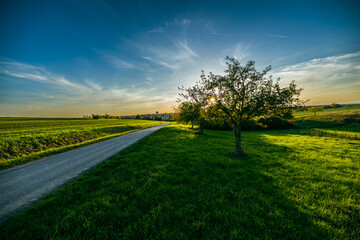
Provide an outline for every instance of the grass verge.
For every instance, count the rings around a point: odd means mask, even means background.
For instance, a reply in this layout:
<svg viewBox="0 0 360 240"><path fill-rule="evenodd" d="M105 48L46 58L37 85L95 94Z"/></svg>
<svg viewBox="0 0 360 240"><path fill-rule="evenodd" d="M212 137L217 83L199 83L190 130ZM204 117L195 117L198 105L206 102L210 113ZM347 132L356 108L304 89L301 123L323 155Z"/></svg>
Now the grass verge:
<svg viewBox="0 0 360 240"><path fill-rule="evenodd" d="M360 151L358 142L350 139L333 138L291 134L287 131L247 132L243 134L246 157L236 158L231 155L234 139L231 131L216 131L206 130L204 135L198 135L185 126L173 124L156 132L130 147L49 196L37 205L19 214L0 226L1 239L46 239L50 238L65 239L241 239L245 238L280 239L356 239L360 234L360 193L359 189Z"/></svg>

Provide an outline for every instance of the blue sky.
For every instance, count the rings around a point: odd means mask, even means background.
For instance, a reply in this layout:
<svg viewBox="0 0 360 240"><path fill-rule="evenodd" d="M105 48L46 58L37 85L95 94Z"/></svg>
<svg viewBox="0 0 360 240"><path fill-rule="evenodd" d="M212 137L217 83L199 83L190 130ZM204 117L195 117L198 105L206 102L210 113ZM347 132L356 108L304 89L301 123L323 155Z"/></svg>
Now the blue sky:
<svg viewBox="0 0 360 240"><path fill-rule="evenodd" d="M152 1L107 1L103 0L25 1L9 0L0 2L0 116L80 117L84 114L96 113L117 115L159 112L172 112L178 96L178 85L190 86L199 80L200 70L222 74L225 68L224 58L228 55L235 57L244 64L249 60L255 60L258 70L272 65L271 75L281 78L284 85L294 79L304 89L302 97L310 100L309 104L350 103L360 102L360 4L356 1Z"/></svg>

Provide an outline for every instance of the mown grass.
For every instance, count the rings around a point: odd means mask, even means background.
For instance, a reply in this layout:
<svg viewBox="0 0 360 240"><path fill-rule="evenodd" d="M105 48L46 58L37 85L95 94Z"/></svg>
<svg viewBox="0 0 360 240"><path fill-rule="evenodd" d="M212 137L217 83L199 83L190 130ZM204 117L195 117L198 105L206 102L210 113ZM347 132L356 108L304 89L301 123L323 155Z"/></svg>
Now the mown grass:
<svg viewBox="0 0 360 240"><path fill-rule="evenodd" d="M206 130L204 135L198 135L187 126L172 124L145 138L59 190L35 206L19 214L0 226L0 238L5 239L215 239L355 239L360 236L360 162L359 142L351 139L312 136L297 134L300 130L243 132L243 144L246 154L239 158L232 155L234 139L231 131Z"/></svg>
<svg viewBox="0 0 360 240"><path fill-rule="evenodd" d="M164 123L165 122L139 120L113 119L100 119L96 120L86 119L42 119L20 118L0 118L0 170L20 164L52 154L64 151L108 138L117 136L134 131Z"/></svg>

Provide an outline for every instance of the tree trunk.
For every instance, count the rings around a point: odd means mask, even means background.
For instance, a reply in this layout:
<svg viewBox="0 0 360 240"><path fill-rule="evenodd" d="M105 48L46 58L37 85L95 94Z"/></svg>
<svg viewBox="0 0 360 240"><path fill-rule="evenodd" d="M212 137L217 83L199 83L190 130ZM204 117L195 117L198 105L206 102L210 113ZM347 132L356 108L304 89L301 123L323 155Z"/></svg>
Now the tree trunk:
<svg viewBox="0 0 360 240"><path fill-rule="evenodd" d="M234 126L234 127L233 131L234 129L235 141L235 147L236 145L235 150L237 155L241 154L242 153L241 140L241 130L240 126Z"/></svg>
<svg viewBox="0 0 360 240"><path fill-rule="evenodd" d="M192 127L190 128L193 129L193 122L191 122Z"/></svg>

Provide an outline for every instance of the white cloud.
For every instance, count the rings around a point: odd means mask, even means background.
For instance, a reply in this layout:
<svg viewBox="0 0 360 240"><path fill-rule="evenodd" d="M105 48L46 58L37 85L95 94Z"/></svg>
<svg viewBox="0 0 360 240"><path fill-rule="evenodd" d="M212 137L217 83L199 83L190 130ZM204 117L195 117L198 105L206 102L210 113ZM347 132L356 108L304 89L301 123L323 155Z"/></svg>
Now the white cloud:
<svg viewBox="0 0 360 240"><path fill-rule="evenodd" d="M286 35L279 35L273 34L269 34L265 36L270 37L276 38L291 39L297 39L297 37L290 36Z"/></svg>
<svg viewBox="0 0 360 240"><path fill-rule="evenodd" d="M178 66L176 65L172 65L163 61L159 60L155 60L149 57L145 56L141 58L143 58L144 59L154 63L165 67L170 69L174 70L178 69Z"/></svg>
<svg viewBox="0 0 360 240"><path fill-rule="evenodd" d="M172 40L173 44L168 47L150 45L152 46L139 46L140 50L148 53L148 56L141 57L151 62L173 70L178 70L184 66L190 63L194 63L194 58L199 58L199 55L190 47L186 41Z"/></svg>
<svg viewBox="0 0 360 240"><path fill-rule="evenodd" d="M233 54L234 58L235 58L239 60L243 60L245 58L249 56L249 54L247 50L249 49L249 46L248 45L246 46L240 42L239 42L234 49Z"/></svg>
<svg viewBox="0 0 360 240"><path fill-rule="evenodd" d="M292 80L296 80L296 82L300 87L304 88L304 93L303 91L304 98L314 99L314 104L328 103L335 100L338 102L344 102L359 101L360 99L359 95L358 96L354 95L354 91L360 93L360 68L359 70L360 62L360 52L314 59L304 62L275 69L272 73L274 77L279 77L288 82Z"/></svg>
<svg viewBox="0 0 360 240"><path fill-rule="evenodd" d="M159 28L155 28L149 31L151 33L160 33L164 31L162 27L157 27Z"/></svg>
<svg viewBox="0 0 360 240"><path fill-rule="evenodd" d="M14 77L26 79L44 83L48 84L55 85L66 88L67 90L72 91L75 89L80 90L86 90L86 87L76 83L71 82L71 81L66 79L62 76L58 76L49 72L45 70L45 68L41 66L37 66L26 64L12 60L8 59L0 62L0 73L3 74Z"/></svg>
<svg viewBox="0 0 360 240"><path fill-rule="evenodd" d="M183 42L179 41L175 44L178 46L179 52L181 54L178 54L184 58L188 58L192 56L195 57L199 57L187 44L187 42L185 41Z"/></svg>
<svg viewBox="0 0 360 240"><path fill-rule="evenodd" d="M85 79L85 82L93 89L97 91L102 91L102 87L99 83L95 83L88 79Z"/></svg>
<svg viewBox="0 0 360 240"><path fill-rule="evenodd" d="M182 19L181 22L183 25L190 24L191 22L191 20L189 19Z"/></svg>
<svg viewBox="0 0 360 240"><path fill-rule="evenodd" d="M215 36L216 35L220 35L220 33L215 30L214 23L210 21L209 21L204 25L204 29L208 31L210 34Z"/></svg>
<svg viewBox="0 0 360 240"><path fill-rule="evenodd" d="M105 89L97 81L86 79L84 81L84 85L70 80L63 76L56 75L47 71L44 67L39 67L10 60L0 61L0 80L2 75L5 75L31 81L35 81L46 86L51 86L51 88L45 88L36 93L36 99L34 103L42 106L42 113L30 112L23 108L23 103L17 107L4 104L0 105L3 110L2 114L14 116L34 116L34 114L40 116L82 116L82 114L97 113L121 114L115 111L121 110L122 114L134 112L137 108L141 114L145 104L151 104L165 108L168 104L167 102L166 93L160 93L156 87L149 88L149 84L147 84L130 89L120 87L115 84ZM33 104L32 100L33 93L29 92L27 98L28 104ZM73 109L78 109L79 115L70 115L66 112L66 108L71 112L77 112ZM149 76L146 83L153 81ZM56 107L59 112L53 111ZM39 98L44 100L39 102ZM60 108L63 111L61 115Z"/></svg>
<svg viewBox="0 0 360 240"><path fill-rule="evenodd" d="M156 27L148 31L150 33L161 33L169 29L174 28L184 27L187 25L191 24L191 19L173 19L175 20L167 21L163 24L163 26Z"/></svg>
<svg viewBox="0 0 360 240"><path fill-rule="evenodd" d="M118 58L114 56L109 55L105 55L105 57L111 65L112 65L117 68L124 69L134 69L135 67L136 66L132 64Z"/></svg>

